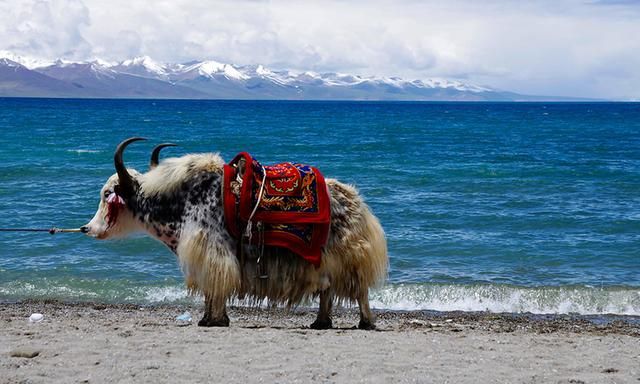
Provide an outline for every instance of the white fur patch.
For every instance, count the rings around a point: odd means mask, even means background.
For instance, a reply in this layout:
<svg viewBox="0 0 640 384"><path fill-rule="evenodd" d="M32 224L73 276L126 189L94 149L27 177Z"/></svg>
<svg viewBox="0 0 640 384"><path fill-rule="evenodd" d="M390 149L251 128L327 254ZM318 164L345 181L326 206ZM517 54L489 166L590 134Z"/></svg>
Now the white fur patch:
<svg viewBox="0 0 640 384"><path fill-rule="evenodd" d="M183 181L189 179L194 175L202 171L222 173L224 161L218 153L206 153L204 154L192 154L183 156L179 158L168 158L163 161L155 168L145 174L141 175L139 179L141 191L144 195L149 196L171 193L177 189Z"/></svg>

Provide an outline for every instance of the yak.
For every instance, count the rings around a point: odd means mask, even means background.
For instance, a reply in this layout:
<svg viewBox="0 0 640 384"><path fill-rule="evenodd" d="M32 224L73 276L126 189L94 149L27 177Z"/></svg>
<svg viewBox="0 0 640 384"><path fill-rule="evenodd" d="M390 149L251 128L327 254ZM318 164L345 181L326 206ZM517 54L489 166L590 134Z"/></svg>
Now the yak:
<svg viewBox="0 0 640 384"><path fill-rule="evenodd" d="M226 304L234 297L249 299L256 303L266 300L271 304L290 306L319 298L319 309L315 321L309 326L313 329L328 329L332 327L331 310L335 303L358 303L360 316L358 329L375 329L375 319L369 305L368 290L386 280L388 265L387 246L384 232L379 222L354 187L329 178L325 179L330 198L330 225L320 264L314 265L288 250L280 247L261 247L251 244L238 245L238 241L225 226L223 203L223 176L225 162L218 153L189 154L159 161L159 153L162 148L174 145L170 143L159 144L152 152L149 169L145 174L126 167L123 160L123 151L132 142L146 139L133 136L117 145L114 156L115 174L110 177L101 189L98 209L91 221L81 228L84 233L97 239L122 237L134 232L143 231L164 244L176 255L184 275L188 292L203 294L205 303L204 314L198 326L229 326ZM246 255L242 263L238 253L239 248ZM258 270L266 275L266 279L256 276Z"/></svg>

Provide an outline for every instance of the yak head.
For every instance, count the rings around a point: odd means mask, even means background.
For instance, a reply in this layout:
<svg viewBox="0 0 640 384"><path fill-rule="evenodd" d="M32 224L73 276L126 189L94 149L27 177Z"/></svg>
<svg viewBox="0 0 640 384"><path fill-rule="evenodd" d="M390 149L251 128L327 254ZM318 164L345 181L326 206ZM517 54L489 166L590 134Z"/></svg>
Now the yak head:
<svg viewBox="0 0 640 384"><path fill-rule="evenodd" d="M100 200L98 209L91 221L81 228L84 233L99 239L104 239L124 236L132 232L143 230L142 223L135 219L135 209L140 198L139 193L141 179L144 175L133 169L126 169L123 160L123 151L132 142L146 139L138 137L134 137L123 141L117 146L114 156L114 162L116 173L110 177L100 191ZM150 168L157 166L159 153L162 148L176 145L169 143L159 144L153 151L150 163Z"/></svg>

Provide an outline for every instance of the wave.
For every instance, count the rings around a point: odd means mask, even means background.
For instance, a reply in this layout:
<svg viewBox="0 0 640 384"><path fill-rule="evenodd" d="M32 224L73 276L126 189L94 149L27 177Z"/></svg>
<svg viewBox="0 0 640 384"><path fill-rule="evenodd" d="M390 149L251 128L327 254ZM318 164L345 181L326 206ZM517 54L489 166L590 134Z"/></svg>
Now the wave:
<svg viewBox="0 0 640 384"><path fill-rule="evenodd" d="M370 296L372 307L381 309L400 310L470 311L484 311L500 313L566 314L595 315L611 314L640 316L640 287L599 287L577 286L537 287L523 287L507 285L489 284L466 285L444 284L396 284L385 286L372 292Z"/></svg>
<svg viewBox="0 0 640 384"><path fill-rule="evenodd" d="M178 283L161 285L137 285L131 281L113 280L73 279L50 279L46 278L30 282L16 281L0 284L0 301L37 300L45 300L49 299L73 302L131 303L136 304L191 304L199 302L201 298L197 296L189 295L183 285Z"/></svg>
<svg viewBox="0 0 640 384"><path fill-rule="evenodd" d="M370 292L370 301L373 308L383 310L420 310L445 311L486 311L496 313L569 314L590 315L623 315L640 316L640 287L599 287L577 286L537 287L523 287L507 285L480 284L474 285L435 284L389 284ZM203 297L189 295L183 284L177 281L162 285L136 285L129 281L97 280L56 280L44 279L36 282L11 282L0 285L0 301L10 301L32 299L55 299L65 301L84 301L114 303L159 304L183 304L200 305ZM246 305L241 301L233 301L231 305ZM314 307L318 303L308 303Z"/></svg>
<svg viewBox="0 0 640 384"><path fill-rule="evenodd" d="M67 149L66 152L71 152L79 154L84 153L100 153L104 151L99 150L81 149Z"/></svg>

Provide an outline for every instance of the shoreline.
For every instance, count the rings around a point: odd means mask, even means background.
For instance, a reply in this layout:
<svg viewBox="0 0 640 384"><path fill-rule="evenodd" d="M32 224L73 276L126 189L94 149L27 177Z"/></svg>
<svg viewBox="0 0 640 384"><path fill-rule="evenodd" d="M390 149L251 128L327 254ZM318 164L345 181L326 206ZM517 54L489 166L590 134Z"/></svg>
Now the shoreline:
<svg viewBox="0 0 640 384"><path fill-rule="evenodd" d="M369 294L371 307L387 311L434 311L443 312L454 311L504 313L565 314L598 317L623 316L640 317L640 286L609 286L595 287L583 285L543 286L532 287L489 283L478 284L412 283L389 282L373 290ZM112 304L129 303L143 305L197 305L203 301L202 295L190 295L184 285L184 280L181 276L178 280L162 285L113 284L105 287L102 280L94 279L75 281L71 283L60 280L37 279L4 284L0 285L0 302L42 301L79 302L99 302ZM250 302L234 299L229 304L239 306L254 305ZM317 301L299 304L301 306L317 306Z"/></svg>
<svg viewBox="0 0 640 384"><path fill-rule="evenodd" d="M67 303L44 300L0 304L0 376L9 383L130 382L188 383L193 382L434 382L478 383L483 382L637 383L640 379L640 318L624 316L608 316L598 319L569 315L502 314L469 312L376 311L378 331L363 331L354 329L358 319L357 309L338 309L333 316L334 329L318 331L307 328L315 316L315 308L299 308L291 310L246 307L230 307L231 326L227 328L203 328L195 325L202 314L202 307L195 305L150 305L83 303ZM194 325L179 326L175 318L187 311L192 314ZM44 321L30 324L27 318L35 312L43 313ZM37 353L33 358L13 356Z"/></svg>
<svg viewBox="0 0 640 384"><path fill-rule="evenodd" d="M474 311L399 310L389 309L372 309L376 316L377 331L390 330L400 331L421 326L433 327L452 323L494 332L512 332L516 330L545 333L564 332L611 334L622 334L640 337L640 316L612 314L585 315L581 314L550 314ZM15 317L21 314L27 319L31 313L44 313L50 309L54 314L66 311L75 311L83 312L88 310L112 312L121 312L143 311L160 316L157 320L169 325L179 315L185 312L192 313L192 325L196 325L203 312L203 304L179 303L109 303L94 301L66 301L54 299L28 299L30 300L0 301L0 322L7 315ZM317 307L302 306L289 309L280 307L228 305L228 309L232 328L235 320L241 326L246 327L248 322L254 322L253 327L271 327L270 321L275 321L278 328L307 328L315 318ZM358 311L356 307L336 307L333 311L334 328L353 329L358 322ZM306 319L307 324L300 319ZM289 319L292 324L286 324ZM353 323L352 328L347 324Z"/></svg>

